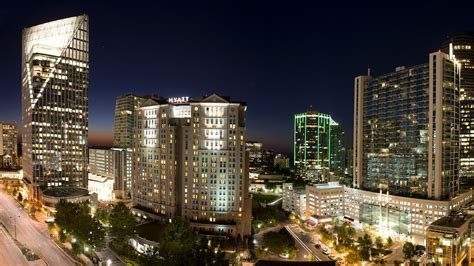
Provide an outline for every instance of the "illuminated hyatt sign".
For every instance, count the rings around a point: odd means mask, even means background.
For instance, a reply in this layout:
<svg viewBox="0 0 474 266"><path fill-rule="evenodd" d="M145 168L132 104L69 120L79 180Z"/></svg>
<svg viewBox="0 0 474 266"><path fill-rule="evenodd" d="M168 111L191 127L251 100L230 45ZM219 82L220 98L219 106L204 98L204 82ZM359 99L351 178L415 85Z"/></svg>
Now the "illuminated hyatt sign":
<svg viewBox="0 0 474 266"><path fill-rule="evenodd" d="M185 96L181 97L176 97L168 98L168 102L173 104L177 104L186 103L189 101L189 97Z"/></svg>

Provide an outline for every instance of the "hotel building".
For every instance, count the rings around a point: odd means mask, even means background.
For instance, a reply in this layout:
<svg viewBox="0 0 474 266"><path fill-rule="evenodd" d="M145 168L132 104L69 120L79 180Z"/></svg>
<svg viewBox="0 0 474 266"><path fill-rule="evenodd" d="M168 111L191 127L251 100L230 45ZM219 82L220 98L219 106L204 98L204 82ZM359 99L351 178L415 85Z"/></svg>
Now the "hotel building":
<svg viewBox="0 0 474 266"><path fill-rule="evenodd" d="M17 143L17 129L15 124L7 123L0 123L0 167L5 168L15 168L19 167Z"/></svg>
<svg viewBox="0 0 474 266"><path fill-rule="evenodd" d="M25 179L30 195L38 199L48 188L54 188L54 195L64 195L59 188L66 188L62 192L77 194L78 190L86 193L87 183L88 106L89 70L89 44L88 21L87 14L37 25L23 30L22 61L22 136L23 166Z"/></svg>
<svg viewBox="0 0 474 266"><path fill-rule="evenodd" d="M314 111L308 111L304 113L296 114L294 118L294 163L296 170L296 174L305 178L318 178L326 171L334 171L343 170L344 158L344 142L343 138L344 134L341 127L332 119L330 115L325 114Z"/></svg>
<svg viewBox="0 0 474 266"><path fill-rule="evenodd" d="M460 148L461 150L460 157L460 172L461 178L468 177L474 177L474 93L474 33L464 33L451 36L443 43L443 52L454 55L456 59L461 65L461 104Z"/></svg>
<svg viewBox="0 0 474 266"><path fill-rule="evenodd" d="M442 52L430 53L427 63L411 67L397 67L395 71L378 77L360 76L355 78L354 90L355 96L354 102L353 187L377 192L381 189L395 195L441 200L454 198L459 191L460 82L460 66L455 59Z"/></svg>
<svg viewBox="0 0 474 266"><path fill-rule="evenodd" d="M167 220L179 216L190 221L193 227L203 233L218 234L225 234L242 237L250 235L251 203L248 193L249 182L248 175L248 159L245 147L246 142L245 131L245 115L246 107L244 103L231 101L227 98L213 94L193 101L187 97L172 98L167 101L163 99L149 99L138 109L133 152L133 190L134 212L144 216Z"/></svg>

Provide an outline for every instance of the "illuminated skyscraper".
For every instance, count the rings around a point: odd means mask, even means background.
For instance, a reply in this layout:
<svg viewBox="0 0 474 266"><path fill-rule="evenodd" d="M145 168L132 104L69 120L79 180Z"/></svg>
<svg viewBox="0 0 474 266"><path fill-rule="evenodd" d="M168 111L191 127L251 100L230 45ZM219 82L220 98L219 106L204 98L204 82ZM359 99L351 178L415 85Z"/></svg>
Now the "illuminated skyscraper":
<svg viewBox="0 0 474 266"><path fill-rule="evenodd" d="M38 198L45 189L53 187L87 188L88 99L89 67L89 44L88 19L87 15L82 15L37 25L23 30L22 61L22 89L23 163L24 173L31 197Z"/></svg>
<svg viewBox="0 0 474 266"><path fill-rule="evenodd" d="M398 67L396 71L378 77L360 76L355 78L354 91L354 153L353 162L354 166L353 183L354 187L375 191L388 190L390 194L438 199L453 198L459 191L459 145L460 123L460 65L446 54L441 52L430 53L427 63L408 68Z"/></svg>
<svg viewBox="0 0 474 266"><path fill-rule="evenodd" d="M18 158L17 143L17 129L15 124L7 123L0 123L0 167L9 168L15 168L19 166Z"/></svg>
<svg viewBox="0 0 474 266"><path fill-rule="evenodd" d="M443 50L447 53L452 53L461 65L461 126L460 133L461 153L460 157L461 163L460 174L462 178L467 177L474 177L474 33L464 33L451 36L443 43Z"/></svg>
<svg viewBox="0 0 474 266"><path fill-rule="evenodd" d="M118 96L116 100L115 110L114 125L114 147L125 148L131 148L133 144L133 129L135 121L135 115L136 111L141 105L145 101L144 97L140 97L131 93L123 96Z"/></svg>
<svg viewBox="0 0 474 266"><path fill-rule="evenodd" d="M340 153L344 151L344 143L343 138L344 134L341 127L332 119L330 115L325 114L314 111L308 111L304 113L296 114L294 120L294 163L297 175L307 178L314 178L326 171L334 171L339 170L343 171L344 157Z"/></svg>
<svg viewBox="0 0 474 266"><path fill-rule="evenodd" d="M167 100L147 99L137 113L133 153L133 197L136 212L140 210L166 220L180 216L191 221L193 227L202 231L243 237L250 235L251 203L248 193L249 184L248 175L248 159L246 155L245 118L246 104L215 95L192 101L188 97L174 98Z"/></svg>

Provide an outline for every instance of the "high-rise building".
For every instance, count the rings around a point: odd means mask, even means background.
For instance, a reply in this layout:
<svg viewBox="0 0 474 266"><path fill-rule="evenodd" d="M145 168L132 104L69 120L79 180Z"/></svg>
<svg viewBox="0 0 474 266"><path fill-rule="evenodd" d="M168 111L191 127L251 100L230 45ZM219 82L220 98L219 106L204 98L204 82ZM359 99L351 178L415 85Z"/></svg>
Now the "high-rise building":
<svg viewBox="0 0 474 266"><path fill-rule="evenodd" d="M168 220L178 216L191 221L192 226L198 230L244 237L250 235L251 203L248 193L249 182L248 177L248 159L246 155L245 118L246 104L232 101L228 98L214 95L192 100L187 97L172 98L167 101L149 98L138 111L133 151L133 190L134 212L144 212L146 216Z"/></svg>
<svg viewBox="0 0 474 266"><path fill-rule="evenodd" d="M73 192L75 188L87 189L87 159L88 125L89 49L88 16L82 15L37 25L23 30L22 61L22 134L23 168L30 195L38 199L47 188L67 188L63 191Z"/></svg>
<svg viewBox="0 0 474 266"><path fill-rule="evenodd" d="M360 76L355 78L354 90L355 94L354 111L354 166L353 183L354 187L372 191L387 190L390 194L439 199L453 198L459 191L459 155L460 101L460 65L446 54L441 52L430 53L427 63L408 68L398 67L395 71L378 77Z"/></svg>
<svg viewBox="0 0 474 266"><path fill-rule="evenodd" d="M135 121L135 117L136 111L141 105L145 100L145 98L131 93L122 96L118 96L116 100L114 122L114 147L125 148L131 148L133 144L133 130Z"/></svg>
<svg viewBox="0 0 474 266"><path fill-rule="evenodd" d="M0 167L5 168L17 168L19 165L18 159L17 136L17 129L15 124L9 123L0 123Z"/></svg>
<svg viewBox="0 0 474 266"><path fill-rule="evenodd" d="M88 177L89 181L89 191L98 193L99 200L111 200L119 198L122 199L131 197L132 181L131 183L132 171L132 150L130 149L115 148L109 149L99 149L91 148L89 151L89 173Z"/></svg>
<svg viewBox="0 0 474 266"><path fill-rule="evenodd" d="M344 152L343 138L344 134L341 127L332 119L330 115L325 114L314 111L308 111L304 113L296 114L294 120L294 163L297 175L307 178L313 178L319 175L325 171L330 171L341 170L344 164L343 156Z"/></svg>
<svg viewBox="0 0 474 266"><path fill-rule="evenodd" d="M461 149L460 156L461 165L460 168L460 174L462 178L467 177L474 177L474 133L471 132L474 127L474 33L462 33L451 36L447 38L443 45L443 52L454 55L456 59L461 65L461 117L460 140Z"/></svg>

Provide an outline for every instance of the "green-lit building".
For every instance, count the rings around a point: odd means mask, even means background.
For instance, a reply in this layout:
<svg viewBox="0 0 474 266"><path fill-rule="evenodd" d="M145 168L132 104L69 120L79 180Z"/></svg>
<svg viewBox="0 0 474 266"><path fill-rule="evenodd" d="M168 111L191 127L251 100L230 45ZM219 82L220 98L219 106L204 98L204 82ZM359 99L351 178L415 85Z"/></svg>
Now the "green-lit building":
<svg viewBox="0 0 474 266"><path fill-rule="evenodd" d="M294 163L297 175L306 178L313 178L322 174L326 171L344 171L345 165L344 133L341 126L332 119L330 115L325 114L314 111L306 111L308 112L296 114L294 120Z"/></svg>

